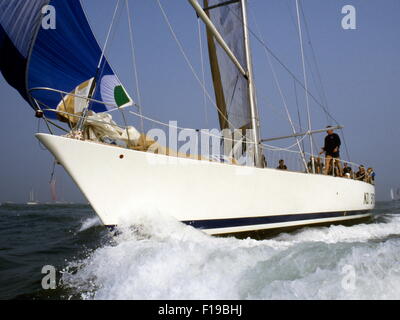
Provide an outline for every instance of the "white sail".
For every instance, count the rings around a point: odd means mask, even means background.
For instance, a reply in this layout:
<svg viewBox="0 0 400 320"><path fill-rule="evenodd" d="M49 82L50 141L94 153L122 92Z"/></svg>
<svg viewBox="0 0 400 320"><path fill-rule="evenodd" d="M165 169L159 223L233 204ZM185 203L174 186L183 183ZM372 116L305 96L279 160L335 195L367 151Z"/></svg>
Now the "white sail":
<svg viewBox="0 0 400 320"><path fill-rule="evenodd" d="M34 191L32 188L29 195L29 202L28 200L27 205L35 205L39 203L35 200L35 196Z"/></svg>

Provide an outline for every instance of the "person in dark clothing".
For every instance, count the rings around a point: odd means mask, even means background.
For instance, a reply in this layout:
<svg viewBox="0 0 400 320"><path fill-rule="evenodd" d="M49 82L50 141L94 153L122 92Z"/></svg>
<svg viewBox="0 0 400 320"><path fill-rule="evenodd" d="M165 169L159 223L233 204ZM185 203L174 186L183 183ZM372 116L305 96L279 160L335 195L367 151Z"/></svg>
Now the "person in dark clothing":
<svg viewBox="0 0 400 320"><path fill-rule="evenodd" d="M373 167L372 169L371 167L367 169L367 180L368 180L367 182L371 184L376 184L374 183L375 177L375 173L373 169Z"/></svg>
<svg viewBox="0 0 400 320"><path fill-rule="evenodd" d="M362 165L360 165L359 170L356 174L355 176L355 180L366 181L367 177L366 171L364 166Z"/></svg>
<svg viewBox="0 0 400 320"><path fill-rule="evenodd" d="M287 166L285 164L283 159L281 159L280 161L279 159L279 164L277 168L277 169L282 170L287 170Z"/></svg>
<svg viewBox="0 0 400 320"><path fill-rule="evenodd" d="M261 158L261 162L264 168L267 168L268 165L267 162L265 155L263 154Z"/></svg>
<svg viewBox="0 0 400 320"><path fill-rule="evenodd" d="M343 174L344 177L348 178L352 178L353 176L352 168L349 165L348 167L348 163L344 163Z"/></svg>
<svg viewBox="0 0 400 320"><path fill-rule="evenodd" d="M331 169L331 165L332 163L332 168L337 167L339 172L338 173L339 176L342 176L342 171L340 161L340 155L339 150L341 145L341 141L339 136L331 129L331 126L327 126L327 136L325 137L325 141L324 146L319 154L325 153L325 168L324 172L325 176Z"/></svg>

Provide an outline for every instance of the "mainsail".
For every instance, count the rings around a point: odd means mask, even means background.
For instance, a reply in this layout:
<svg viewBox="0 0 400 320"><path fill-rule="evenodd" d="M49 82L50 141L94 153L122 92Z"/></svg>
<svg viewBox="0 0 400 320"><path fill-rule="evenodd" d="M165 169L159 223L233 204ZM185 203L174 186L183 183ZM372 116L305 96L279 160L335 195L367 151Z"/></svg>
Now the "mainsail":
<svg viewBox="0 0 400 320"><path fill-rule="evenodd" d="M64 112L75 113L81 112L84 105L84 100L71 95L63 97L60 92L65 92L80 96L87 96L89 86L95 78L96 87L92 98L103 103L92 103L90 107L96 113L131 105L132 101L110 66L96 40L91 29L79 0L0 0L0 69L4 77L10 85L17 89L23 98L35 109L42 108L48 118L58 118L63 121L67 120ZM46 28L43 22L50 7L54 9L55 28ZM59 113L45 109L58 109Z"/></svg>
<svg viewBox="0 0 400 320"><path fill-rule="evenodd" d="M216 41L210 30L207 30L208 45L211 69L217 105L219 110L219 120L221 129L248 129L252 128L248 81ZM246 58L243 18L241 1L211 0L204 0L204 9L212 22L242 66L246 67L247 63Z"/></svg>

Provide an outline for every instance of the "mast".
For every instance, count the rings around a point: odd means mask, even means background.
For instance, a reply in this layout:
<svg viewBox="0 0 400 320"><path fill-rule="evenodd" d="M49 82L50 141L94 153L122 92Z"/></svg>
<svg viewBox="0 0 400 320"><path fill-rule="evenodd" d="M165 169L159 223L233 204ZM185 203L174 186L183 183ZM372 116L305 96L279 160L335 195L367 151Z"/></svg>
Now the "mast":
<svg viewBox="0 0 400 320"><path fill-rule="evenodd" d="M297 19L299 38L302 63L303 74L305 93L306 104L307 108L308 124L308 130L311 132L312 125L311 124L310 106L309 103L309 96L307 87L308 87L306 71L305 58L304 54L303 39L302 32L300 15L299 6L299 2L300 1L296 0L296 5ZM311 156L314 157L314 150L313 141L311 133L309 135L310 146ZM315 175L315 165L313 160L312 163L312 171ZM307 170L308 172L308 167Z"/></svg>
<svg viewBox="0 0 400 320"><path fill-rule="evenodd" d="M251 51L250 44L248 28L247 9L247 0L242 0L241 3L242 7L243 23L244 34L245 50L248 74L249 98L252 125L255 156L255 163L256 167L263 167L261 159L260 136L260 127L258 113L257 104L255 94L254 76L253 71Z"/></svg>
<svg viewBox="0 0 400 320"><path fill-rule="evenodd" d="M252 129L252 143L254 143L254 151L255 165L258 167L264 167L261 160L260 135L259 122L255 94L254 80L253 76L252 61L247 21L247 2L243 0L226 1L204 9L198 4L197 0L188 0L198 15L203 21L207 27L207 30L213 35L215 39L239 71L246 81L248 94L249 112L249 116ZM238 3L242 15L242 19L241 23L243 28L244 51L245 61L239 62L238 57L232 51L230 47L229 47L211 19L210 19L205 10L210 10L227 5L233 4L234 3ZM234 128L239 130L240 126Z"/></svg>

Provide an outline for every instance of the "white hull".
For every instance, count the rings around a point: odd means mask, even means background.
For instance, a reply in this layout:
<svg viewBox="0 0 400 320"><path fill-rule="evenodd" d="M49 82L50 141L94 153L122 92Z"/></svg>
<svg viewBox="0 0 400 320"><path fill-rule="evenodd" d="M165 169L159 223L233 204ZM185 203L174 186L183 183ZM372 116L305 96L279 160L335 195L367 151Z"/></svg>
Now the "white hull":
<svg viewBox="0 0 400 320"><path fill-rule="evenodd" d="M36 134L37 138L42 142L63 166L81 190L105 225L117 225L131 220L133 215L144 210L150 214L156 215L162 212L179 220L199 228L210 234L236 233L323 223L333 223L368 218L374 206L375 189L373 185L349 179L270 169L261 169L181 158L177 158L125 149L97 143L77 140L45 134Z"/></svg>

